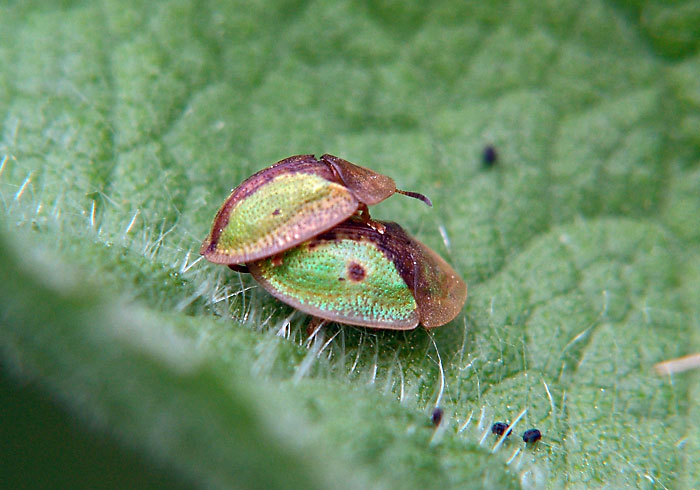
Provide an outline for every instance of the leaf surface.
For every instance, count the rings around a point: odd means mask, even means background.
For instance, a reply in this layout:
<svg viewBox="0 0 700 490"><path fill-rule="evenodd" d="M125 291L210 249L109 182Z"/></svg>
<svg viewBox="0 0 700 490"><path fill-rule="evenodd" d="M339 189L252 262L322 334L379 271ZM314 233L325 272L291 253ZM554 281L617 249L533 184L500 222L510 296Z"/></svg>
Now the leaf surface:
<svg viewBox="0 0 700 490"><path fill-rule="evenodd" d="M697 1L539 2L333 2L282 0L260 4L233 1L25 2L0 5L0 216L0 360L8 393L24 382L50 400L48 411L28 415L40 438L32 444L29 431L11 433L27 447L40 447L49 429L40 423L47 413L69 419L76 441L101 434L110 452L135 458L134 476L112 456L104 456L118 486L151 484L145 473L188 487L295 488L598 488L688 488L700 485L699 372L658 377L653 364L700 350L700 39ZM381 332L330 324L309 342L305 334L307 318L272 299L249 278L198 259L197 251L220 204L234 186L256 171L292 154L328 152L395 178L398 187L426 193L436 205L431 209L398 195L373 208L373 217L396 221L447 259L470 284L466 309L455 321L432 332ZM494 421L511 422L525 410L510 439L499 445L489 430ZM543 441L526 448L519 435L532 426L542 430ZM482 164L484 146L494 145L499 158L491 169ZM440 428L432 428L429 417L436 403L446 411ZM31 461L50 476L54 463ZM73 485L93 481L75 470ZM55 452L71 451L52 438Z"/></svg>

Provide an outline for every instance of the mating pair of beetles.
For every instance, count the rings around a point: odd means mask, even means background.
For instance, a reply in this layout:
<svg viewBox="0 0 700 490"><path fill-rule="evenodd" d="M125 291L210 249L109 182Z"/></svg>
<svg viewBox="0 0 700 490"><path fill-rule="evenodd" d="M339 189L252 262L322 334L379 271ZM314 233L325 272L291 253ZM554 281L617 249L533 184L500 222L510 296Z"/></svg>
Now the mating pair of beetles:
<svg viewBox="0 0 700 490"><path fill-rule="evenodd" d="M211 231L203 243L200 252L208 261L226 265L240 272L249 272L273 296L305 313L322 320L381 329L409 330L421 324L426 328L438 327L454 319L462 309L467 296L467 286L454 270L435 252L409 235L397 223L372 220L367 207L376 204L397 192L433 204L422 194L397 189L393 179L326 153L317 160L312 154L290 157L254 174L233 190L216 215Z"/></svg>

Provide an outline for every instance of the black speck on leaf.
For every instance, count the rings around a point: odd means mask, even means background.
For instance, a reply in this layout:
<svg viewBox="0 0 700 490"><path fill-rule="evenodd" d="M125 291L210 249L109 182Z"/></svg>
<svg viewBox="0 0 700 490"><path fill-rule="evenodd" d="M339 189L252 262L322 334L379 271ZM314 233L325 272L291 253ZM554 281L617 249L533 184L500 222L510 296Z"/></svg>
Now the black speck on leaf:
<svg viewBox="0 0 700 490"><path fill-rule="evenodd" d="M443 409L436 407L433 411L431 415L431 423L436 427L440 425L443 415Z"/></svg>
<svg viewBox="0 0 700 490"><path fill-rule="evenodd" d="M541 439L541 432L537 429L529 429L523 433L523 441L526 443L534 443Z"/></svg>
<svg viewBox="0 0 700 490"><path fill-rule="evenodd" d="M498 159L498 154L495 147L491 145L487 145L483 150L482 155L482 159L484 167L493 167L496 163Z"/></svg>
<svg viewBox="0 0 700 490"><path fill-rule="evenodd" d="M491 430L492 433L501 436L504 434L509 427L509 425L503 422L497 422L492 425ZM511 434L512 430L508 430L507 436Z"/></svg>

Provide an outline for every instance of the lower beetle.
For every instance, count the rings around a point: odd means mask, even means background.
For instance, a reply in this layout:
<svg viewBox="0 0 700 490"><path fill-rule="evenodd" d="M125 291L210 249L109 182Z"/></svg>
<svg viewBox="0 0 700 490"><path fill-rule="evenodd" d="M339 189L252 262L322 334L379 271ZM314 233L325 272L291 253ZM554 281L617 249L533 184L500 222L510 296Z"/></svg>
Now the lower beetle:
<svg viewBox="0 0 700 490"><path fill-rule="evenodd" d="M297 246L274 256L247 263L247 270L270 294L303 312L328 321L374 328L403 330L414 329L419 323L428 329L443 325L456 317L466 301L467 286L450 265L431 249L409 235L398 224L391 222L380 222L384 227L383 233L360 218L352 218Z"/></svg>

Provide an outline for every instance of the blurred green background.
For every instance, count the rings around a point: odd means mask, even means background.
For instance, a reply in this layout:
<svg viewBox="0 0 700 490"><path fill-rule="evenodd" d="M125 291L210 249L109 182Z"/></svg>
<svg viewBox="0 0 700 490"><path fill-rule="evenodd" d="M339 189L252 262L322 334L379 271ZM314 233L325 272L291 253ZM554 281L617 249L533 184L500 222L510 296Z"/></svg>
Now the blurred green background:
<svg viewBox="0 0 700 490"><path fill-rule="evenodd" d="M700 486L699 372L658 377L652 364L700 349L700 1L497 2L415 1L118 1L72 2L0 2L0 441L0 482L8 488L687 488ZM399 187L426 193L436 205L432 209L397 195L373 209L373 217L394 220L445 257L469 282L466 310L455 321L434 331L386 332L330 324L312 343L305 340L306 317L272 299L248 278L197 259L199 245L227 192L250 174L292 154L329 152L394 177ZM512 437L501 446L488 430L494 421L510 421L526 410ZM535 426L545 435L538 445L526 448L519 435ZM500 158L492 169L482 164L482 151L493 144ZM440 428L431 427L429 414L437 403L446 411Z"/></svg>

